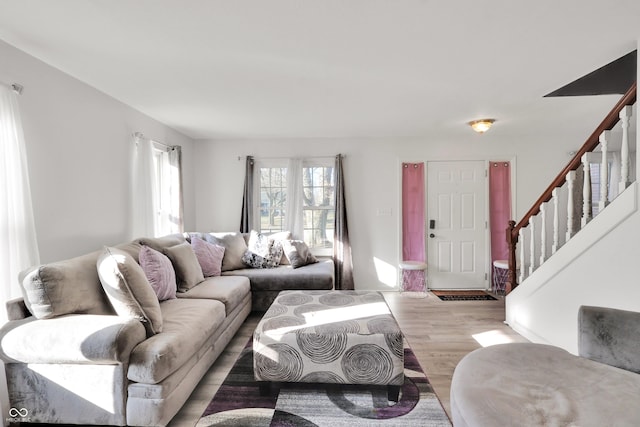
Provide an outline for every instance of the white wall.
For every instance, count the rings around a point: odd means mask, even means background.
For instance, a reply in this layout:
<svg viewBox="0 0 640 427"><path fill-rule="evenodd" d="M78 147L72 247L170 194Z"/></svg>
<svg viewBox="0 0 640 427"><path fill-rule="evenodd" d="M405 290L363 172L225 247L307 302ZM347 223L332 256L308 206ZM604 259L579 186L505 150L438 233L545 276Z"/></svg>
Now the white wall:
<svg viewBox="0 0 640 427"><path fill-rule="evenodd" d="M530 136L502 136L493 130L485 135L476 135L469 129L465 129L459 137L384 139L304 139L231 141L198 141L195 147L196 191L196 228L201 231L238 230L244 179L244 156L251 155L258 157L331 156L340 153L345 155L346 192L350 234L353 253L355 282L358 289L388 289L396 286L400 247L400 220L398 216L400 203L400 163L405 161L464 160L516 160L517 173L515 193L517 214L522 215L568 161L566 153L582 143L569 142L562 138L541 138ZM378 210L391 210L391 216L377 216ZM549 156L549 150L560 155Z"/></svg>
<svg viewBox="0 0 640 427"><path fill-rule="evenodd" d="M26 142L36 226L42 263L63 259L130 239L129 224L128 167L132 132L142 132L148 137L183 147L185 202L185 226L191 229L195 223L194 181L191 166L193 158L193 141L183 135L93 88L0 41L0 81L24 85L24 91L19 100Z"/></svg>
<svg viewBox="0 0 640 427"><path fill-rule="evenodd" d="M512 328L532 341L559 346L575 354L578 352L577 329L578 308L582 305L611 307L640 312L640 264L638 260L638 243L640 239L640 213L638 209L640 186L635 184L614 200L608 208L595 218L579 233L509 295L506 301L506 319Z"/></svg>

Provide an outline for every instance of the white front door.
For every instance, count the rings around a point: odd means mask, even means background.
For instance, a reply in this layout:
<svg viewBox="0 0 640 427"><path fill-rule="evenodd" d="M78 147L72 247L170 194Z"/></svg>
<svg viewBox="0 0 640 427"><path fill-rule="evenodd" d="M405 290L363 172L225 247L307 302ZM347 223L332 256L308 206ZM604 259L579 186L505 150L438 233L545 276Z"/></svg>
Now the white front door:
<svg viewBox="0 0 640 427"><path fill-rule="evenodd" d="M486 219L487 181L485 172L486 168L484 161L463 161L443 162L427 162L427 232L428 284L430 289L488 289L486 253L487 225Z"/></svg>

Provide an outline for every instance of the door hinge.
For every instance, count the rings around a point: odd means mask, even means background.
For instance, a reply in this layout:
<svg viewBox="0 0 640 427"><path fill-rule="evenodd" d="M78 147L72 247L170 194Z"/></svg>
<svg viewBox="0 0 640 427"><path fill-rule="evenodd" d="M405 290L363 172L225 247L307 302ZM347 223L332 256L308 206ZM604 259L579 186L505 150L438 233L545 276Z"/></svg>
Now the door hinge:
<svg viewBox="0 0 640 427"><path fill-rule="evenodd" d="M488 169L485 169L485 178L488 177Z"/></svg>
<svg viewBox="0 0 640 427"><path fill-rule="evenodd" d="M488 273L485 273L484 276L484 280L487 281L488 279Z"/></svg>
<svg viewBox="0 0 640 427"><path fill-rule="evenodd" d="M488 221L485 221L485 229L488 229Z"/></svg>

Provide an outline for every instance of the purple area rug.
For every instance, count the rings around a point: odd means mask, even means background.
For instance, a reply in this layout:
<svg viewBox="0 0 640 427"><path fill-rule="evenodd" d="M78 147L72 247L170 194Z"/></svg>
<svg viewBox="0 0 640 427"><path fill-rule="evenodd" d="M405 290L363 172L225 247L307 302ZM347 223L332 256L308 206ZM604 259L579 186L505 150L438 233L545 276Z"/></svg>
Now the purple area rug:
<svg viewBox="0 0 640 427"><path fill-rule="evenodd" d="M387 387L380 386L286 383L281 385L279 391L270 396L261 396L258 384L253 377L253 357L251 339L199 420L197 427L214 426L270 426L274 427L349 426L415 426L450 427L451 423L411 349L405 347L405 382L401 389L399 402L387 401Z"/></svg>

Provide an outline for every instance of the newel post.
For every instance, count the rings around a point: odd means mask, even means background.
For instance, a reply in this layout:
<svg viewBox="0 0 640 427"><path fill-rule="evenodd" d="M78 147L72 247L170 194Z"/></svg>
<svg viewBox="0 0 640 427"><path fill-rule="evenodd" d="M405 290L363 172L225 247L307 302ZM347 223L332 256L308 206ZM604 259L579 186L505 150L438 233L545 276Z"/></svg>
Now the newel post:
<svg viewBox="0 0 640 427"><path fill-rule="evenodd" d="M516 233L514 236L514 230L516 223L515 221L511 220L508 224L506 231L506 235L508 247L509 254L508 255L508 275L507 280L505 286L505 294L507 294L513 289L517 286L516 273L517 268L516 265L516 247L518 240L518 236Z"/></svg>

